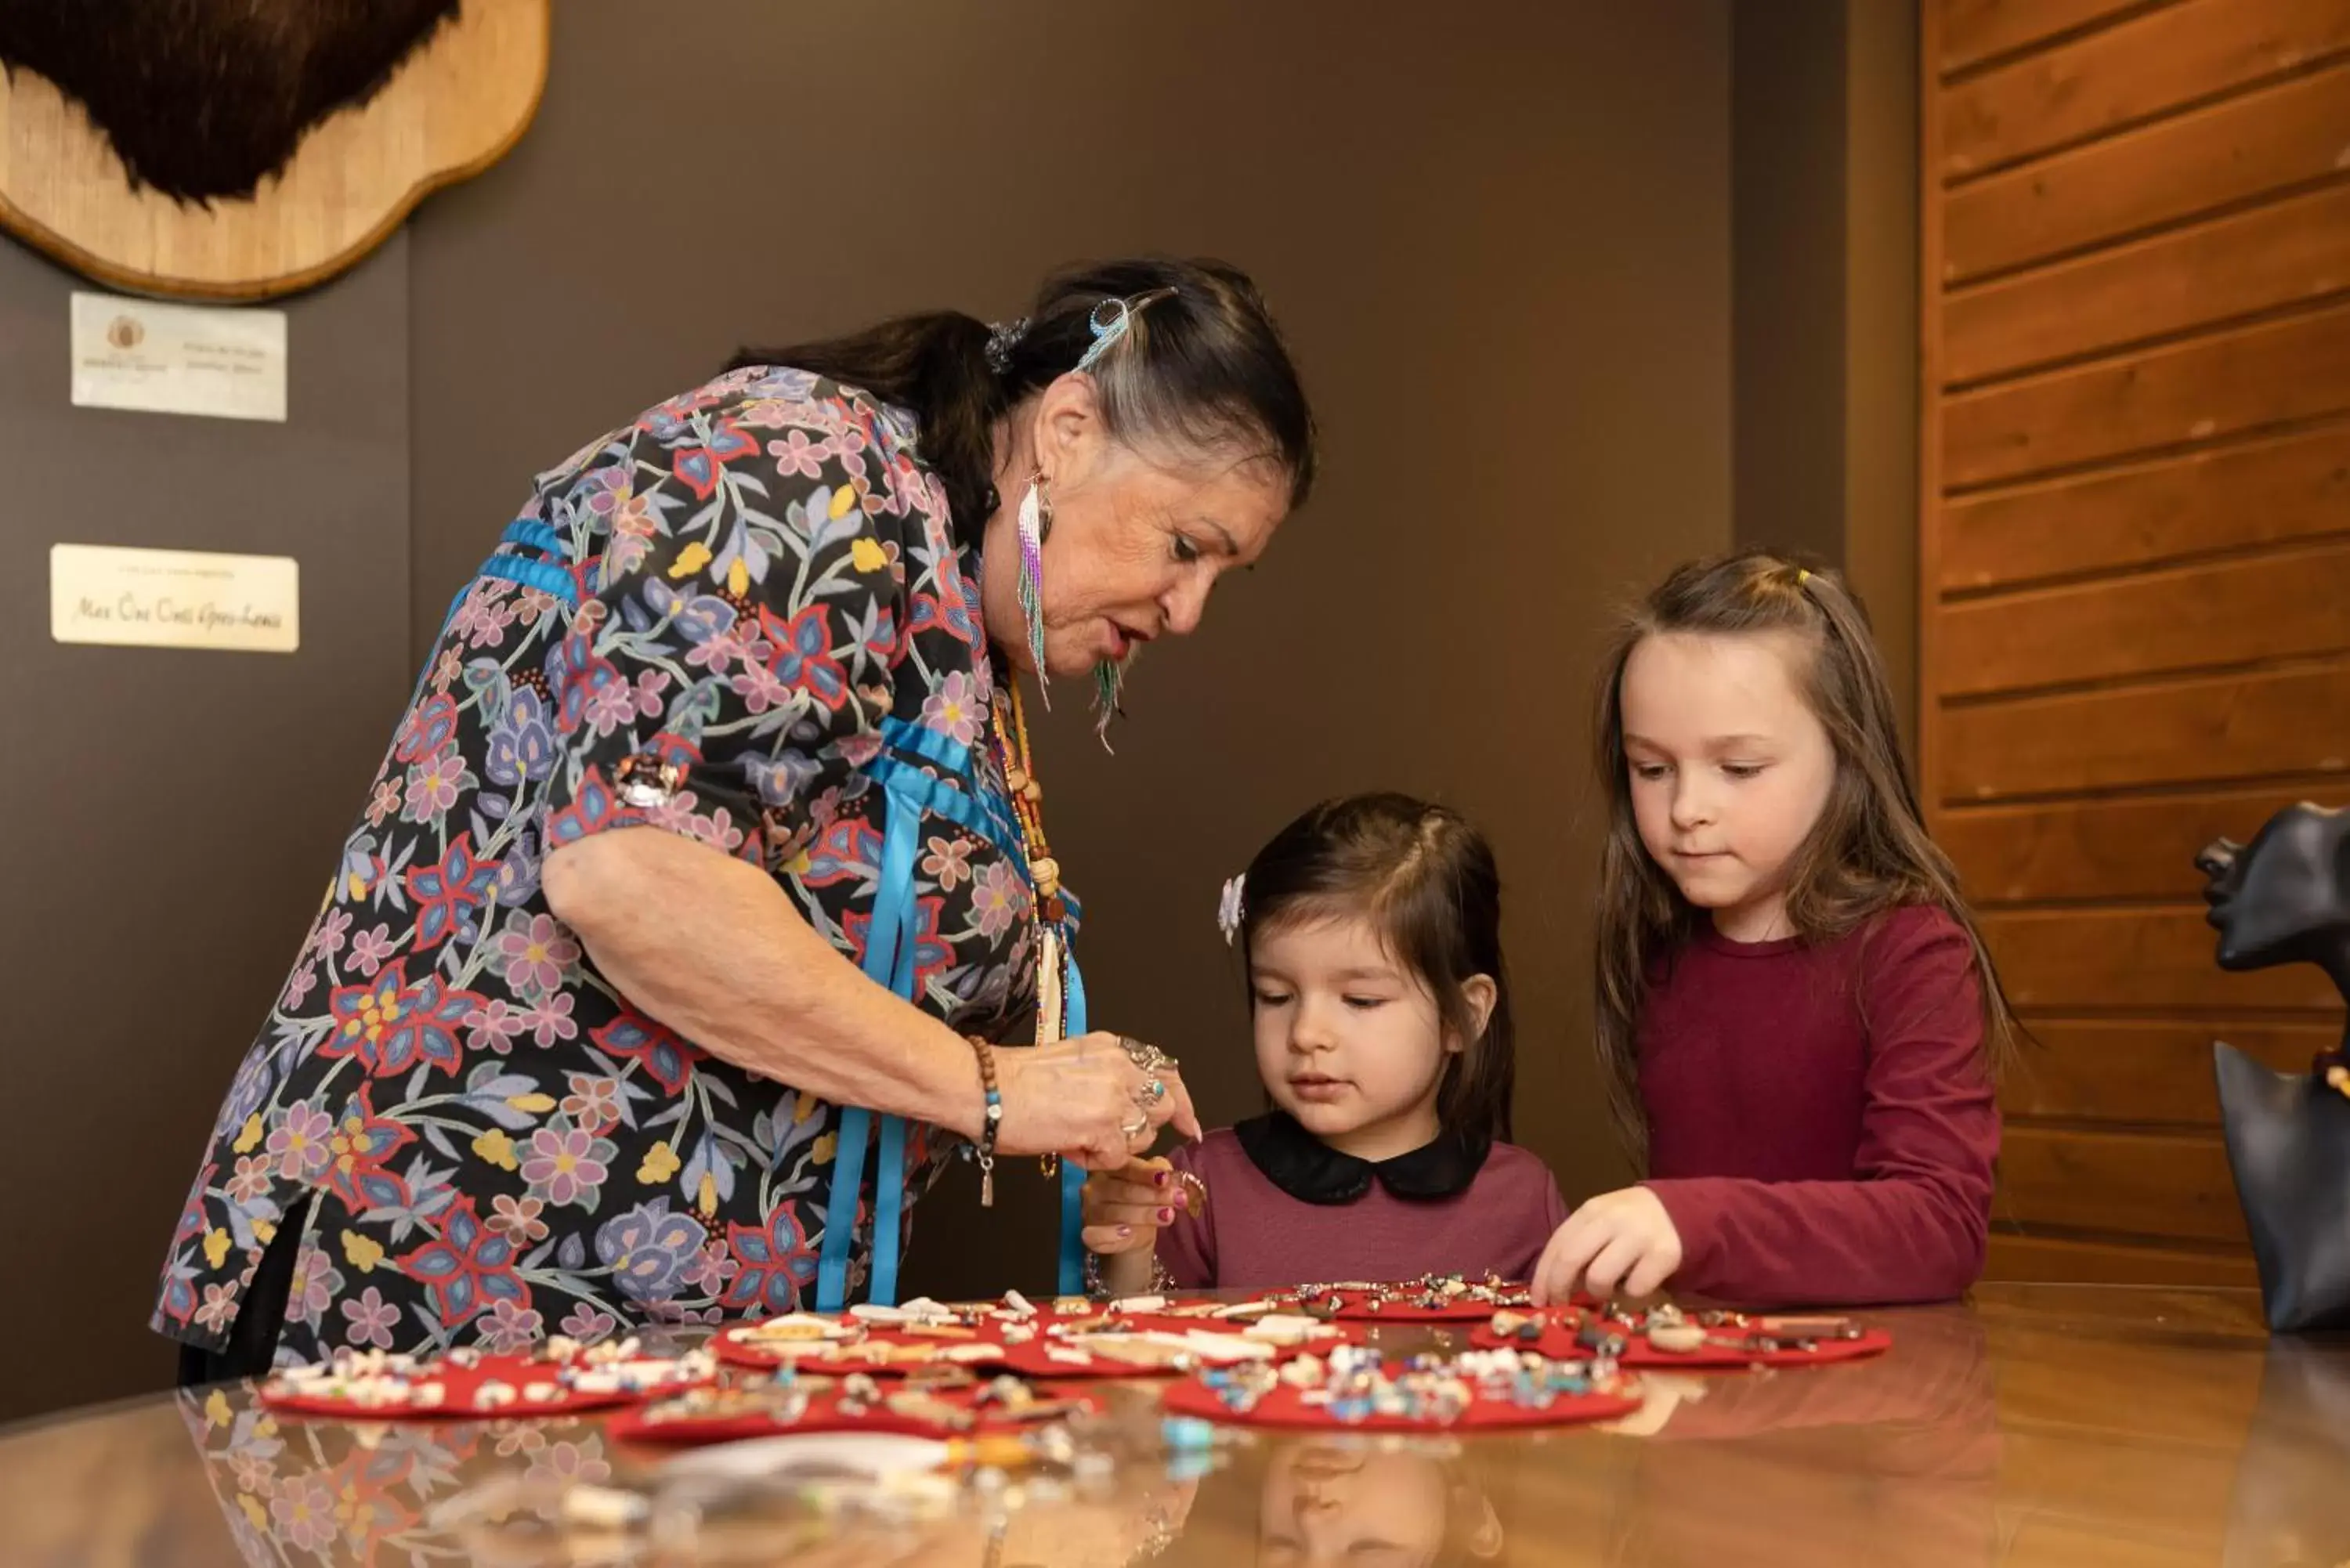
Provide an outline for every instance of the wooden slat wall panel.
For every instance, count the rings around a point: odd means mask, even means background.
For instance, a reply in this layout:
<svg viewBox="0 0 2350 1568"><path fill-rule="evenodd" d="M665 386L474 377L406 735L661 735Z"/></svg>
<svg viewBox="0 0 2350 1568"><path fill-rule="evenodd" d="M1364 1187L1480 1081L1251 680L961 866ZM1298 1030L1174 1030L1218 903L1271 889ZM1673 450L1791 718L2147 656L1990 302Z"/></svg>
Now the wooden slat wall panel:
<svg viewBox="0 0 2350 1568"><path fill-rule="evenodd" d="M2341 306L2154 349L2124 361L2099 363L1945 400L1942 422L1943 481L1950 487L1968 487L2350 410L2350 306Z"/></svg>
<svg viewBox="0 0 2350 1568"><path fill-rule="evenodd" d="M1966 383L2350 291L2350 182L2343 182L2070 262L1995 281L1951 296L1946 317L1946 375L1951 383Z"/></svg>
<svg viewBox="0 0 2350 1568"><path fill-rule="evenodd" d="M1958 72L1985 60L2109 18L2144 9L2145 0L1946 0L1939 14L1940 40L1938 52L1931 55L1944 74Z"/></svg>
<svg viewBox="0 0 2350 1568"><path fill-rule="evenodd" d="M2211 552L2260 546L2295 539L2350 534L2350 421L2336 421L2311 430L2060 482L1952 501L1941 510L1939 590L1951 592L2169 561Z"/></svg>
<svg viewBox="0 0 2350 1568"><path fill-rule="evenodd" d="M1967 184L1944 196L1945 242L1939 277L1956 283L2125 237L2251 199L2336 176L2340 151L2350 143L2350 67L2336 67Z"/></svg>
<svg viewBox="0 0 2350 1568"><path fill-rule="evenodd" d="M2288 966L2246 973L2225 973L2215 964L2216 938L2200 905L2187 909L2143 908L1983 911L1979 921L2011 1001L2019 1009L2070 1010L2120 1005L2135 1008L2328 1008L2336 996L2326 978L2313 966Z"/></svg>
<svg viewBox="0 0 2350 1568"><path fill-rule="evenodd" d="M2314 1054L2338 1043L2339 1031L2324 1023L2302 1024L2027 1018L2032 1038L2002 1084L2002 1105L2009 1116L2134 1124L2162 1123L2217 1129L2219 1114L2212 1064L2214 1040L2224 1041L2280 1071L2306 1071Z"/></svg>
<svg viewBox="0 0 2350 1568"><path fill-rule="evenodd" d="M2147 1237L2175 1237L2206 1242L2242 1243L2246 1233L2221 1141L2217 1136L2178 1133L2127 1134L2010 1125L2003 1139L1995 1216L2026 1229L2041 1225Z"/></svg>
<svg viewBox="0 0 2350 1568"><path fill-rule="evenodd" d="M1936 792L1946 802L2211 780L2256 779L2283 774L2335 773L2350 768L2350 669L2337 662L2313 669L2184 680L2136 690L2095 692L1949 709L1940 716L1943 760Z"/></svg>
<svg viewBox="0 0 2350 1568"><path fill-rule="evenodd" d="M1970 896L1979 903L2101 899L2175 900L2199 896L2205 878L2192 865L2195 855L2221 836L2247 843L2273 813L2302 800L2350 802L2350 779L2320 781L2313 787L2260 788L2151 798L1951 810L1942 814L1936 836L1956 863Z"/></svg>
<svg viewBox="0 0 2350 1568"><path fill-rule="evenodd" d="M1950 90L1944 101L1942 172L1957 179L2124 127L2186 103L2259 81L2350 48L2350 20L2332 0L2191 0L2145 14L1973 78Z"/></svg>
<svg viewBox="0 0 2350 1568"><path fill-rule="evenodd" d="M2350 805L2350 0L1927 0L1923 46L1920 759L1931 825L1960 867L2010 993L2038 1036L2009 1074L1994 1276L2246 1283L2253 1276L2217 1122L2210 1047L2216 1035L2288 1072L2339 1035L2339 999L2314 969L2220 973L2191 858L2213 836L2251 837L2272 812L2300 798Z"/></svg>
<svg viewBox="0 0 2350 1568"><path fill-rule="evenodd" d="M2335 652L2350 649L2350 541L2302 551L2170 570L2116 581L2095 581L1950 606L1943 610L1944 691L1955 695L2024 690Z"/></svg>

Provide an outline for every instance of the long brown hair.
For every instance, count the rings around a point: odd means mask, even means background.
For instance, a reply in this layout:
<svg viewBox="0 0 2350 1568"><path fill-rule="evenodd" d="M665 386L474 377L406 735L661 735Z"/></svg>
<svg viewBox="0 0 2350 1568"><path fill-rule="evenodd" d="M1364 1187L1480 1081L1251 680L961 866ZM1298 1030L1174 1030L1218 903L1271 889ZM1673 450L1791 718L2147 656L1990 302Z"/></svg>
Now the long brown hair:
<svg viewBox="0 0 2350 1568"><path fill-rule="evenodd" d="M1926 832L1917 788L1900 746L1890 688L1865 608L1836 573L1764 550L1749 549L1683 566L1625 617L1601 672L1595 714L1596 755L1609 809L1598 892L1596 1043L1617 1128L1637 1158L1645 1158L1648 1129L1638 1094L1638 1026L1654 962L1694 934L1703 918L1643 846L1634 812L1622 727L1621 683L1630 654L1646 638L1671 632L1722 635L1789 634L1809 652L1796 683L1833 743L1836 775L1822 814L1789 865L1785 897L1787 919L1800 940L1821 944L1852 933L1888 909L1913 904L1939 907L1960 925L1972 947L1983 999L1985 1065L1995 1075L2012 1051L2018 1029L1980 931L1961 894L1955 867Z"/></svg>
<svg viewBox="0 0 2350 1568"><path fill-rule="evenodd" d="M1286 826L1259 851L1244 875L1239 943L1245 959L1259 933L1333 915L1357 916L1372 923L1390 953L1429 990L1446 1030L1462 1041L1462 1051L1446 1059L1436 1106L1440 1127L1482 1144L1511 1138L1515 1030L1501 941L1501 885L1495 857L1484 836L1456 812L1399 793L1371 793L1320 803ZM1462 988L1480 973L1492 979L1495 1000L1481 1031L1475 1024Z"/></svg>

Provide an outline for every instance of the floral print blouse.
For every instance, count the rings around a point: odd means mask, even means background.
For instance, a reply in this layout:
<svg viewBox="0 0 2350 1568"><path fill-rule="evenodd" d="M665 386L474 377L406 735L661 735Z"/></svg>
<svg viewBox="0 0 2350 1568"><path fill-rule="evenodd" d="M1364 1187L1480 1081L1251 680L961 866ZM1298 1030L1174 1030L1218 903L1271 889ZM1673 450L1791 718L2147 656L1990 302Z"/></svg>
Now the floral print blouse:
<svg viewBox="0 0 2350 1568"><path fill-rule="evenodd" d="M231 1085L171 1242L153 1326L177 1340L221 1350L263 1252L287 1223L302 1228L278 1360L313 1360L340 1345L423 1352L472 1340L505 1349L556 1332L591 1340L639 1323L702 1323L794 1310L812 1287L826 1225L854 1223L853 1284L870 1264L871 1179L853 1217L827 1214L839 1109L706 1054L620 997L544 902L538 872L549 848L621 828L673 832L766 869L818 932L858 961L879 878L883 807L867 775L890 718L970 749L968 770L940 776L1009 815L988 732L993 691L972 556L958 547L910 417L852 389L788 369L751 369L660 405L540 478L529 504L451 612L281 993ZM1000 1036L1034 1006L1026 868L989 837L925 816L915 885L917 1003L958 1029ZM950 1140L917 1125L905 1158L910 1201Z"/></svg>

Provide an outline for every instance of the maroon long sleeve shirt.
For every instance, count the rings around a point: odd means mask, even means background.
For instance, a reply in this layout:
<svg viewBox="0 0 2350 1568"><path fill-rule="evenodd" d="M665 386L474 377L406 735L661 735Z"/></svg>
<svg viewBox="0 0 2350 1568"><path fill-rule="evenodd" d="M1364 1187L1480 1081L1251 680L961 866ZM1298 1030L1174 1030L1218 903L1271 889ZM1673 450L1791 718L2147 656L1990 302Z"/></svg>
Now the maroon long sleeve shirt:
<svg viewBox="0 0 2350 1568"><path fill-rule="evenodd" d="M2001 1119L1984 1055L1981 991L1970 945L1958 923L1939 909L1909 906L1886 914L1845 940L1814 947L1790 940L1740 945L1708 929L1678 951L1651 986L1639 1029L1639 1091L1651 1130L1648 1181L1680 1234L1684 1256L1676 1289L1747 1305L1894 1303L1947 1299L1960 1294L1982 1271Z"/></svg>

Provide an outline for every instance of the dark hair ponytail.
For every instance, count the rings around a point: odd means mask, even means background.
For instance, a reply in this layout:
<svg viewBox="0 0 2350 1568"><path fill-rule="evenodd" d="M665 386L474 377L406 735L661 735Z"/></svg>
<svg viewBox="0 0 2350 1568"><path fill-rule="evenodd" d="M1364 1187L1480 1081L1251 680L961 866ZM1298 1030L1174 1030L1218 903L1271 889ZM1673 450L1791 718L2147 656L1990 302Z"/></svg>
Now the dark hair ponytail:
<svg viewBox="0 0 2350 1568"><path fill-rule="evenodd" d="M999 370L989 364L989 325L961 312L940 311L900 317L849 336L795 347L744 348L727 367L786 366L851 385L914 413L920 454L943 483L958 538L972 545L991 511L996 422L1021 399L1073 369L1093 341L1093 313L1107 300L1141 301L1127 335L1093 367L1107 429L1128 443L1159 443L1183 452L1228 452L1236 462L1266 462L1285 478L1292 507L1306 499L1316 466L1315 429L1304 388L1259 290L1242 270L1213 260L1138 259L1072 266L1045 282Z"/></svg>

